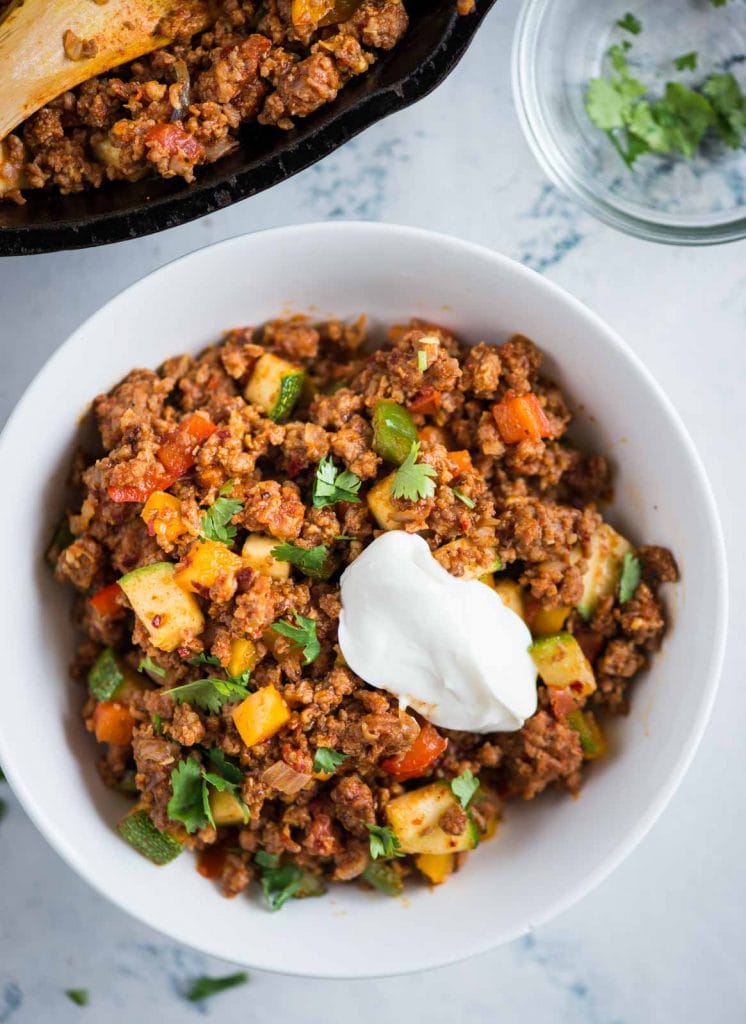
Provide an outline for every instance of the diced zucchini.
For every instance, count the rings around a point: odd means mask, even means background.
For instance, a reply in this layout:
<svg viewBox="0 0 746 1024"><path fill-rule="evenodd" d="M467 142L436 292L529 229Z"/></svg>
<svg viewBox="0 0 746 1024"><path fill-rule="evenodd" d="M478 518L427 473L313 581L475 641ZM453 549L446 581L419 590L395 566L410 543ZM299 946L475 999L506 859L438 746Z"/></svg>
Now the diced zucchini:
<svg viewBox="0 0 746 1024"><path fill-rule="evenodd" d="M227 790L221 792L211 788L209 796L209 803L212 816L216 826L227 826L243 824L248 820L248 810L235 795Z"/></svg>
<svg viewBox="0 0 746 1024"><path fill-rule="evenodd" d="M411 853L445 854L472 850L479 844L479 834L473 820L468 814L465 829L459 836L446 833L439 825L440 819L450 807L461 807L446 782L436 782L409 792L389 802L386 807L387 818L404 852Z"/></svg>
<svg viewBox="0 0 746 1024"><path fill-rule="evenodd" d="M392 473L376 483L367 494L366 499L369 509L382 530L396 530L402 528L402 511L393 497L392 490L396 474Z"/></svg>
<svg viewBox="0 0 746 1024"><path fill-rule="evenodd" d="M608 748L607 741L592 712L579 709L574 710L567 715L567 724L579 734L584 760L594 760L604 756Z"/></svg>
<svg viewBox="0 0 746 1024"><path fill-rule="evenodd" d="M113 699L124 679L124 674L112 649L107 646L98 656L88 673L87 677L89 692L99 701L105 701Z"/></svg>
<svg viewBox="0 0 746 1024"><path fill-rule="evenodd" d="M271 353L264 353L256 362L245 390L245 398L259 406L275 423L285 419L291 412L303 390L305 374L301 368Z"/></svg>
<svg viewBox="0 0 746 1024"><path fill-rule="evenodd" d="M382 860L376 860L371 863L362 874L362 878L375 888L386 895L394 897L401 895L403 888L403 880L401 874L393 863Z"/></svg>
<svg viewBox="0 0 746 1024"><path fill-rule="evenodd" d="M175 566L168 562L161 562L137 568L119 579L119 584L129 600L136 614L147 630L151 641L158 649L169 652L174 650L202 632L205 624L203 615L195 596L181 588L175 580Z"/></svg>
<svg viewBox="0 0 746 1024"><path fill-rule="evenodd" d="M244 543L241 554L244 564L262 574L277 580L286 580L290 577L291 567L290 563L276 559L271 553L272 549L278 546L278 542L275 538L260 534L250 534Z"/></svg>
<svg viewBox="0 0 746 1024"><path fill-rule="evenodd" d="M596 531L590 540L590 553L587 567L583 579L583 594L577 606L578 611L587 620L592 617L600 600L615 593L618 584L625 554L633 550L630 543L607 524L603 523Z"/></svg>
<svg viewBox="0 0 746 1024"><path fill-rule="evenodd" d="M156 865L164 865L176 858L183 850L182 844L170 833L162 832L155 826L147 812L141 808L136 808L119 823L118 830L123 839L141 854Z"/></svg>
<svg viewBox="0 0 746 1024"><path fill-rule="evenodd" d="M548 687L561 689L569 686L580 687L579 693L586 696L596 690L596 684L593 670L575 637L571 633L563 632L550 637L540 639L530 645L529 650L542 680Z"/></svg>
<svg viewBox="0 0 746 1024"><path fill-rule="evenodd" d="M461 570L459 578L464 579L478 579L488 573L496 572L502 568L502 564L495 548L481 548L465 537L461 537L436 549L433 553L435 558L449 571L457 567Z"/></svg>
<svg viewBox="0 0 746 1024"><path fill-rule="evenodd" d="M417 867L433 885L441 884L448 878L453 871L455 860L454 854L449 853L447 854L419 854L415 859L415 863Z"/></svg>
<svg viewBox="0 0 746 1024"><path fill-rule="evenodd" d="M175 582L185 590L199 593L208 591L221 576L226 577L234 575L243 567L243 560L224 544L216 541L206 539L195 542L175 569Z"/></svg>
<svg viewBox="0 0 746 1024"><path fill-rule="evenodd" d="M509 579L498 579L494 587L504 604L513 612L523 619L525 618L524 592L521 586L515 580Z"/></svg>

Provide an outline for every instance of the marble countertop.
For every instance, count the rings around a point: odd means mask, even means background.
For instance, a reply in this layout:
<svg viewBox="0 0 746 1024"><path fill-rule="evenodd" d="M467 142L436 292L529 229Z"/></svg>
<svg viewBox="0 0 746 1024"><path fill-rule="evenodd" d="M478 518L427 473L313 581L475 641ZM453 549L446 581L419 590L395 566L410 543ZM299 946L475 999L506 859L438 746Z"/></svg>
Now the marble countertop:
<svg viewBox="0 0 746 1024"><path fill-rule="evenodd" d="M199 1006L183 1000L184 987L196 974L229 974L231 967L180 947L128 918L81 882L39 836L4 784L0 787L9 809L0 827L0 1024L67 1024L78 1020L180 1024L193 1019L318 1024L354 1019L361 1024L407 1020L558 1024L638 1024L666 1021L742 1022L746 1011L746 916L743 911L746 852L746 801L738 767L746 714L741 660L731 642L714 716L691 770L660 822L621 868L574 909L522 940L453 967L396 979L349 982L312 981L253 972L248 985ZM744 418L742 392L746 369L746 244L696 250L656 246L620 235L583 214L547 183L524 143L511 103L508 52L519 0L500 0L454 75L429 98L376 126L315 167L260 196L182 228L108 248L0 261L0 340L4 359L0 387L0 423L48 356L82 320L123 287L172 258L224 237L269 226L318 219L366 218L424 226L483 243L525 262L572 291L623 335L656 375L683 416L705 461L716 494L733 568L731 635L746 634L746 589L738 568L746 559L740 504L746 497L743 467ZM65 988L89 988L92 1002L83 1010L64 998ZM12 500L12 482L6 482L6 500Z"/></svg>

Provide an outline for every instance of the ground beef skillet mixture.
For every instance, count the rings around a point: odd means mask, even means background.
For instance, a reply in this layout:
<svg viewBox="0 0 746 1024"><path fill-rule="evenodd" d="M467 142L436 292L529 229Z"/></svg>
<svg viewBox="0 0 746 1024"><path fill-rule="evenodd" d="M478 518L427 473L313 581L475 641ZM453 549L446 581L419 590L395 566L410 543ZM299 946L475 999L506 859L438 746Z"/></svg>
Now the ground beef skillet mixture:
<svg viewBox="0 0 746 1024"><path fill-rule="evenodd" d="M286 129L332 100L351 79L366 72L383 53L398 45L407 30L408 16L401 0L337 0L327 5L310 0L220 0L214 5L220 14L208 30L195 34L191 15L163 28L176 42L66 92L27 119L24 124L0 144L0 197L21 202L24 189L54 188L65 194L98 187L108 180L134 181L151 174L193 180L196 166L213 162L236 148L239 126L250 121ZM6 4L0 0L0 18Z"/></svg>
<svg viewBox="0 0 746 1024"><path fill-rule="evenodd" d="M666 625L657 587L678 577L673 557L664 547L633 547L602 520L598 507L611 493L607 460L578 451L564 436L572 417L559 389L540 375L541 352L519 335L500 345L463 346L449 331L420 321L392 328L387 346L366 352L364 322L311 324L299 318L232 330L201 355L172 357L155 372L138 368L92 404L101 450L75 460L73 478L81 496L47 553L58 579L77 588L77 620L84 634L72 672L87 690L82 717L103 746L100 768L105 784L134 794L133 808L119 827L125 840L158 864L188 848L198 852L198 869L232 897L257 880L274 909L291 896L317 895L327 882L359 880L391 895L400 892L405 878L443 882L479 841L494 834L505 800L533 798L552 785L577 793L585 765L607 750L600 719L627 709L630 684L660 643ZM484 735L436 729L381 690L370 688L347 667L337 644L341 572L384 528L419 532L449 573L482 580L527 621L540 679L538 709L520 731ZM434 494L414 500L392 497L392 485L405 454L433 468Z"/></svg>

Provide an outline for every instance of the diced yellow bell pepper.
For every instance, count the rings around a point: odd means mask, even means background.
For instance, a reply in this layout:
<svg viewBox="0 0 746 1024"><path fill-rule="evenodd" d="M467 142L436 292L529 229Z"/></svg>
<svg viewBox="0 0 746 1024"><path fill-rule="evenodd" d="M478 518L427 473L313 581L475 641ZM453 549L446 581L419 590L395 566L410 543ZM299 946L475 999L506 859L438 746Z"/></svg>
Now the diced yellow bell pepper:
<svg viewBox="0 0 746 1024"><path fill-rule="evenodd" d="M515 580L509 579L500 579L496 581L494 588L506 606L522 618L525 618L524 596L522 587Z"/></svg>
<svg viewBox="0 0 746 1024"><path fill-rule="evenodd" d="M533 635L541 637L553 635L562 631L566 620L571 610L569 607L559 607L548 609L540 608L535 614L531 622L531 630Z"/></svg>
<svg viewBox="0 0 746 1024"><path fill-rule="evenodd" d="M486 573L478 578L480 583L481 582L495 591L496 588L496 582L494 573Z"/></svg>
<svg viewBox="0 0 746 1024"><path fill-rule="evenodd" d="M243 567L242 559L231 551L225 544L210 540L200 540L193 544L185 557L176 569L175 580L184 590L196 592L207 590L217 581L220 576L234 574Z"/></svg>
<svg viewBox="0 0 746 1024"><path fill-rule="evenodd" d="M220 792L212 789L209 796L209 803L212 816L216 826L226 826L243 824L245 815L244 809L234 794L227 791Z"/></svg>
<svg viewBox="0 0 746 1024"><path fill-rule="evenodd" d="M182 519L180 514L181 504L178 498L164 491L156 490L149 496L141 512L141 516L151 534L155 536L157 540L163 540L173 543L187 532L188 528Z"/></svg>
<svg viewBox="0 0 746 1024"><path fill-rule="evenodd" d="M415 863L417 867L428 879L431 883L436 885L444 882L454 870L455 854L419 854L415 859Z"/></svg>
<svg viewBox="0 0 746 1024"><path fill-rule="evenodd" d="M251 640L243 638L238 638L231 641L231 652L229 661L226 667L229 675L234 676L240 676L247 670L253 670L259 660L255 644Z"/></svg>
<svg viewBox="0 0 746 1024"><path fill-rule="evenodd" d="M288 704L273 685L268 685L251 694L234 709L232 716L237 729L244 743L249 747L262 743L277 733L289 720L291 713Z"/></svg>

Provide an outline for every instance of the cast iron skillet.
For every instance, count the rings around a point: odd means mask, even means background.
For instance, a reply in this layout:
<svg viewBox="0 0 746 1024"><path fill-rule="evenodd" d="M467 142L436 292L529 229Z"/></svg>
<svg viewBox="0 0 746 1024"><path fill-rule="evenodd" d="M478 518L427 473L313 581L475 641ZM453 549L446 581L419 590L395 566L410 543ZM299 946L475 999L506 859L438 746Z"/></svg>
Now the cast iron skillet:
<svg viewBox="0 0 746 1024"><path fill-rule="evenodd" d="M494 0L477 0L477 11L464 17L456 14L456 0L409 0L410 27L405 39L390 53L382 55L370 71L347 85L336 101L303 120L290 132L250 124L241 135L241 146L234 154L200 170L197 180L189 186L180 179L155 179L132 183L118 183L93 191L63 197L50 192L28 192L25 207L0 202L0 255L22 255L99 245L141 236L185 223L262 191L313 164L375 122L421 98L438 85L457 64Z"/></svg>

